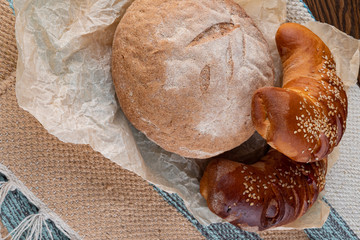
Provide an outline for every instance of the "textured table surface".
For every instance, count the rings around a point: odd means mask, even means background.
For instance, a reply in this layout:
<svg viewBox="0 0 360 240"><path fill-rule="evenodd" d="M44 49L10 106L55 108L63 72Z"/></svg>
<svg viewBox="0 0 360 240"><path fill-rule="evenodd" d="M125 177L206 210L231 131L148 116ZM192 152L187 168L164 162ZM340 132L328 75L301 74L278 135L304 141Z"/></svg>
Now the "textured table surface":
<svg viewBox="0 0 360 240"><path fill-rule="evenodd" d="M357 39L360 39L360 1L358 0L304 0L307 5L317 21L328 23L334 26ZM360 87L360 74L358 77L358 84Z"/></svg>

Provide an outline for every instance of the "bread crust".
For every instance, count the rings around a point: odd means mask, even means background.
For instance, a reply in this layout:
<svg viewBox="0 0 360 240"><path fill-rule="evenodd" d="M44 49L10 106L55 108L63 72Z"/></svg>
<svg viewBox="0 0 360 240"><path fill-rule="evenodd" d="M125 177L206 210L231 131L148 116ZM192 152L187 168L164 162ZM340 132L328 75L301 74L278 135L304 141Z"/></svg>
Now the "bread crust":
<svg viewBox="0 0 360 240"><path fill-rule="evenodd" d="M267 44L261 33L239 5L229 0L137 0L128 9L117 28L113 43L112 74L119 103L129 121L149 138L168 151L192 158L206 158L217 155L238 146L249 138L255 132L251 120L251 97L256 89L265 86L272 86L274 81L274 71Z"/></svg>
<svg viewBox="0 0 360 240"><path fill-rule="evenodd" d="M346 127L347 109L347 98L342 81L336 74L335 63L330 51L320 38L304 26L294 23L286 23L279 28L276 35L276 41L283 65L284 72L283 83L283 88L269 87L258 89L253 96L252 105L252 120L256 129L267 141L273 147L295 161L304 162L311 162L320 160L329 155L341 139Z"/></svg>
<svg viewBox="0 0 360 240"><path fill-rule="evenodd" d="M272 148L260 161L252 165L248 165L224 159L215 159L210 162L205 171L200 183L200 191L202 195L207 201L208 206L210 210L227 221L238 227L249 229L253 231L261 231L290 223L302 216L315 202L319 194L323 190L325 183L325 177L327 169L327 161L326 159L310 164L295 162Z"/></svg>

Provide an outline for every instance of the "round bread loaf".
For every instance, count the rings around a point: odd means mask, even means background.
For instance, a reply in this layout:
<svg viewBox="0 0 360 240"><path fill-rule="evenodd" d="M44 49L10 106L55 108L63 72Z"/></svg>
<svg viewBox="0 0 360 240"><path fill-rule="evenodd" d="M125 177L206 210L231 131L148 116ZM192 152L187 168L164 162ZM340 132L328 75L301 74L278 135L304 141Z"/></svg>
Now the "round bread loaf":
<svg viewBox="0 0 360 240"><path fill-rule="evenodd" d="M123 111L131 123L153 141L166 150L186 157L197 158L206 158L214 156L238 146L250 137L255 132L251 119L251 101L254 91L260 87L273 85L274 79L273 63L269 53L268 46L263 36L243 9L237 4L230 0L136 0L128 9L118 26L114 37L112 63L112 74L119 102Z"/></svg>

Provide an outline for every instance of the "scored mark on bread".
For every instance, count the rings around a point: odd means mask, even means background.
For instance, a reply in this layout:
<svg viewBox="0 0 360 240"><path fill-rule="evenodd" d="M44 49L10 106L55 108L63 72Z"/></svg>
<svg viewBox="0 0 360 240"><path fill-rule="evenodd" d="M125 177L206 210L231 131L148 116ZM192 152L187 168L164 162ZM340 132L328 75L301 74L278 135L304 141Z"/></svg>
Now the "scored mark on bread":
<svg viewBox="0 0 360 240"><path fill-rule="evenodd" d="M205 93L207 90L210 84L210 67L211 66L207 65L201 70L199 78L200 85L200 89L202 93Z"/></svg>
<svg viewBox="0 0 360 240"><path fill-rule="evenodd" d="M231 69L229 69L228 80L228 84L233 79L234 71L234 63L232 55L232 51L230 39L229 42L226 55L228 67Z"/></svg>
<svg viewBox="0 0 360 240"><path fill-rule="evenodd" d="M197 45L226 36L239 27L238 25L234 25L233 23L224 22L213 25L202 32L193 39L187 46L187 47L191 47Z"/></svg>
<svg viewBox="0 0 360 240"><path fill-rule="evenodd" d="M243 34L242 41L242 65L245 65L246 63L246 42L245 37Z"/></svg>

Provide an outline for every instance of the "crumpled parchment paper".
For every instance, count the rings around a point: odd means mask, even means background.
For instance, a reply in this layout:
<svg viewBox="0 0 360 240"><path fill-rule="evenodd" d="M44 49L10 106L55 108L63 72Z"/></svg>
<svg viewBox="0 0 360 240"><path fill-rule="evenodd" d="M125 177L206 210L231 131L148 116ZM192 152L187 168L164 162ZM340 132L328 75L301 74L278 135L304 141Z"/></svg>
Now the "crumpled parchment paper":
<svg viewBox="0 0 360 240"><path fill-rule="evenodd" d="M88 144L95 150L124 168L134 172L164 190L178 193L191 213L203 224L207 224L223 221L211 212L199 192L199 180L208 161L187 159L165 151L148 139L128 123L117 102L110 72L111 44L116 26L132 0L81 0L77 1L65 0L14 0L16 19L16 34L19 55L17 71L16 93L19 105L37 118L49 132L65 142ZM249 14L267 39L276 68L276 85L280 84L282 67L276 49L274 38L276 30L286 20L286 0L236 0ZM338 65L338 73L348 86L355 84L359 63L359 42L328 25L312 22L306 25L321 37L332 50ZM326 219L329 210L320 201L303 217L288 228L320 227ZM253 136L249 141L248 146L258 145L258 149L263 150L264 144L260 137ZM239 150L239 155L254 154L257 149L249 151Z"/></svg>

